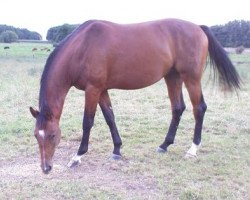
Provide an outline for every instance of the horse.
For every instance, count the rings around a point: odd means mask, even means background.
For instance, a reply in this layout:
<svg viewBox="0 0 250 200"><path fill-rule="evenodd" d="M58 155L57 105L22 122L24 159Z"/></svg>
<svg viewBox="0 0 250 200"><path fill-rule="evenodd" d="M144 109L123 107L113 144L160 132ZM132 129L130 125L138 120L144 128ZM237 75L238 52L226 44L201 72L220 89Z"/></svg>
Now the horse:
<svg viewBox="0 0 250 200"><path fill-rule="evenodd" d="M82 127L83 133L78 151L68 163L68 167L73 167L81 163L81 158L88 150L90 131L93 125L96 110L98 103L110 130L114 146L112 159L122 159L120 150L122 143L117 127L108 90L113 89L131 90L143 88L151 85L164 78L166 83L169 97L171 103L172 117L164 142L158 148L158 152L162 153L167 152L168 146L174 143L176 133L182 114L186 107L183 98L182 87L185 83L192 104L195 123L193 141L190 148L187 152L187 156L197 156L197 150L201 142L201 137L204 115L207 108L202 92L201 79L208 56L210 57L211 65L219 80L228 91L239 91L241 84L240 77L225 51L207 26L200 26L190 22L178 19L165 19L161 20L133 24L120 24L99 20L91 20L84 23L77 28L57 46L47 59L40 81L39 110L30 107L30 111L36 122L34 133L39 146L42 171L46 174L52 170L52 160L56 148L60 141L61 135L59 124L66 95L72 86L85 92L85 103Z"/></svg>

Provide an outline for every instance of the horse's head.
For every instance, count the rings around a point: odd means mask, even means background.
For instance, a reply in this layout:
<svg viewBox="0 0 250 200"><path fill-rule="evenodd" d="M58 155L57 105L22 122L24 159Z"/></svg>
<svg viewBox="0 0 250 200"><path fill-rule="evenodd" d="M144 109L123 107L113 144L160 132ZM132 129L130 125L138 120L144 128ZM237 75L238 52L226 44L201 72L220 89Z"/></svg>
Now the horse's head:
<svg viewBox="0 0 250 200"><path fill-rule="evenodd" d="M55 150L56 146L58 145L61 137L61 133L58 122L51 116L47 115L46 117L46 113L41 113L38 111L30 107L30 111L32 115L36 120L36 124L34 132L34 136L35 136L39 145L40 154L41 158L41 167L44 173L47 174L51 171L52 167L52 160Z"/></svg>

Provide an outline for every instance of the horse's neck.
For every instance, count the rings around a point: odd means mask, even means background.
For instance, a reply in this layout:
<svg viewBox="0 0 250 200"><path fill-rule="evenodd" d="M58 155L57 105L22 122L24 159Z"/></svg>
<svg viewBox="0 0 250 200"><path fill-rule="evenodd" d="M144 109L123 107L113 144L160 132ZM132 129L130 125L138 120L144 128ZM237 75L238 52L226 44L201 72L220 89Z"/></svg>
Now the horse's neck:
<svg viewBox="0 0 250 200"><path fill-rule="evenodd" d="M56 77L56 75L52 77L54 78L50 78L48 82L47 81L46 86L44 89L44 98L41 100L44 101L40 104L48 106L51 113L55 119L59 121L60 119L64 103L64 101L68 92L70 88L70 85L65 81L64 77Z"/></svg>

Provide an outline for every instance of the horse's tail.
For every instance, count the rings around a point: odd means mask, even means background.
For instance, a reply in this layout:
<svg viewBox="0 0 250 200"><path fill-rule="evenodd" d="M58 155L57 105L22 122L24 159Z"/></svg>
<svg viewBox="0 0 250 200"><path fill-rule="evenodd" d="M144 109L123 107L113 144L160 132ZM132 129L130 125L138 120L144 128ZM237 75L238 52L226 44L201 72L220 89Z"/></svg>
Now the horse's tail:
<svg viewBox="0 0 250 200"><path fill-rule="evenodd" d="M240 89L241 81L239 75L236 70L234 66L228 56L226 51L224 49L220 44L211 31L207 26L200 26L206 35L208 39L208 48L210 59L210 63L213 67L214 68L215 76L218 72L219 76L219 83L222 83L225 87L225 88L230 90L235 89L235 90Z"/></svg>

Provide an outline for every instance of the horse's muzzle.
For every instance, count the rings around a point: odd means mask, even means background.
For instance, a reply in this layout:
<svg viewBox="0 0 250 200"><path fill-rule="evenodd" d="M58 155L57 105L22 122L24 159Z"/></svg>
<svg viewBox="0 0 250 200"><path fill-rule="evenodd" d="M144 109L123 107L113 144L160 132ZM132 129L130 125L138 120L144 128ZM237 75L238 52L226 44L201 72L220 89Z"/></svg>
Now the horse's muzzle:
<svg viewBox="0 0 250 200"><path fill-rule="evenodd" d="M48 165L44 165L46 166L42 166L42 170L44 174L48 174L52 169L52 166Z"/></svg>

